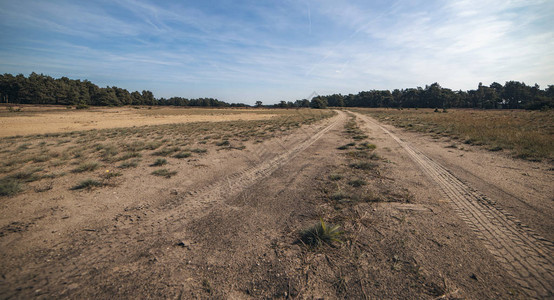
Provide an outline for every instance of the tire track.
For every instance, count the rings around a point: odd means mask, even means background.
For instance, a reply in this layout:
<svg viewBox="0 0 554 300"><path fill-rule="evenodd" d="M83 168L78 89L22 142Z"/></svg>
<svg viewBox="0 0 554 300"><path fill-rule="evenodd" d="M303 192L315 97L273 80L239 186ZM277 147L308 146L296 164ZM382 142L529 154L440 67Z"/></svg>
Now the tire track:
<svg viewBox="0 0 554 300"><path fill-rule="evenodd" d="M552 257L552 244L529 229L518 220L495 206L484 196L462 182L441 165L428 157L414 147L403 141L391 132L368 117L355 113L363 120L377 126L394 139L409 155L412 160L417 163L426 175L440 187L441 191L450 201L454 209L483 242L487 249L522 288L528 296L538 298L549 298L553 296L554 282L554 263Z"/></svg>
<svg viewBox="0 0 554 300"><path fill-rule="evenodd" d="M137 257L144 257L167 243L173 232L180 232L192 218L199 218L209 213L211 205L218 204L224 205L224 200L238 193L270 175L313 144L328 132L342 123L346 117L345 113L339 112L327 126L322 126L315 134L311 134L294 142L292 147L277 155L256 165L221 179L180 197L176 197L158 207L143 206L131 208L123 214L117 214L113 220L115 224L90 229L85 232L77 231L68 239L56 246L65 248L63 254L54 248L49 254L38 253L36 261L30 271L21 273L11 282L12 286L28 286L17 292L0 281L0 298L19 297L27 298L33 295L32 290L41 290L42 294L57 297L79 294L81 287L86 285L90 276L113 265L123 265L136 261ZM125 255L115 255L116 251ZM278 152L272 149L270 153ZM65 287L74 286L70 289Z"/></svg>

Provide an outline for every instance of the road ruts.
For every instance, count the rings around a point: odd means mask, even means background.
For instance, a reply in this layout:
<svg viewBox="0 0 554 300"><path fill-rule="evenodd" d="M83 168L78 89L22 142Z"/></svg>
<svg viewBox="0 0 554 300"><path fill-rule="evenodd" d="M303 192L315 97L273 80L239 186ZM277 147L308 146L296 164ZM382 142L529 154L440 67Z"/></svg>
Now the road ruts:
<svg viewBox="0 0 554 300"><path fill-rule="evenodd" d="M281 166L287 163L318 140L325 134L344 120L346 116L344 112L337 111L338 115L332 123L318 131L318 132L282 153L268 160L222 179L184 196L177 200L178 203L172 203L178 205L192 198L201 205L225 198L230 195L235 194L257 182L261 178L267 177L275 171Z"/></svg>
<svg viewBox="0 0 554 300"><path fill-rule="evenodd" d="M150 208L146 206L131 208L123 213L115 216L114 221L118 225L110 224L88 229L84 232L76 232L76 240L64 241L58 245L68 249L67 254L61 256L54 251L29 271L19 273L19 277L9 283L0 281L0 298L32 298L34 290L41 290L42 294L54 298L61 298L79 294L79 288L70 291L63 287L71 284L78 286L85 284L89 277L88 273L94 274L93 270L101 269L116 262L125 266L128 258L136 257L138 253L149 253L150 248L156 247L175 231L179 231L192 218L199 218L208 213L211 205L222 204L224 200L235 195L271 174L308 148L331 130L342 124L347 116L344 112L339 112L330 123L309 136L303 136L291 146L287 147L283 145L283 149L276 154L274 149L267 151L272 157L255 165L220 179L211 184L166 202L159 207ZM36 270L44 270L48 265L52 271L36 273ZM14 290L13 286L24 286L21 291ZM114 255L114 251L124 252L126 255ZM131 223L126 223L126 217L135 220ZM53 266L58 266L54 271Z"/></svg>
<svg viewBox="0 0 554 300"><path fill-rule="evenodd" d="M490 203L485 196L465 184L453 175L444 167L431 159L414 147L403 141L391 132L364 115L355 114L365 121L376 125L389 135L408 153L412 160L418 164L425 174L431 178L440 188L443 194L449 199L454 209L483 242L485 246L522 288L527 295L534 298L552 298L554 286L554 265L552 255L552 244L548 241L534 233L515 218Z"/></svg>

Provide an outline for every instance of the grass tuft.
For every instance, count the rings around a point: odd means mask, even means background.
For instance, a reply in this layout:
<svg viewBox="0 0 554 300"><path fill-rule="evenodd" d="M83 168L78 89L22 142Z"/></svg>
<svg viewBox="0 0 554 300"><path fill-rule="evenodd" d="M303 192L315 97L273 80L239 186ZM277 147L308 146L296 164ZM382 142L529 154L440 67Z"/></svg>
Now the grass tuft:
<svg viewBox="0 0 554 300"><path fill-rule="evenodd" d="M123 169L132 168L136 168L138 165L140 161L139 159L134 159L136 160L126 161L121 163L118 167Z"/></svg>
<svg viewBox="0 0 554 300"><path fill-rule="evenodd" d="M330 174L328 177L330 180L335 181L341 180L343 177L342 175L338 174Z"/></svg>
<svg viewBox="0 0 554 300"><path fill-rule="evenodd" d="M167 169L159 169L154 171L150 174L157 176L169 178L173 176L178 173L175 171L170 171Z"/></svg>
<svg viewBox="0 0 554 300"><path fill-rule="evenodd" d="M74 173L81 173L95 170L99 167L99 163L95 162L86 162L82 163L74 169L71 171Z"/></svg>
<svg viewBox="0 0 554 300"><path fill-rule="evenodd" d="M318 247L324 244L332 245L332 242L337 242L342 243L340 238L343 233L340 229L340 226L325 223L321 218L319 223L305 230L301 234L301 241L307 245L314 247Z"/></svg>
<svg viewBox="0 0 554 300"><path fill-rule="evenodd" d="M175 155L174 156L174 157L179 159L191 157L189 156L193 155L189 152L180 152Z"/></svg>
<svg viewBox="0 0 554 300"><path fill-rule="evenodd" d="M352 180L348 182L348 184L354 187L359 187L367 184L366 181L365 181L361 179L354 179L356 180Z"/></svg>
<svg viewBox="0 0 554 300"><path fill-rule="evenodd" d="M163 158L157 158L155 162L150 165L151 166L160 166L165 165L169 162L165 159Z"/></svg>
<svg viewBox="0 0 554 300"><path fill-rule="evenodd" d="M376 168L378 165L374 163L370 162L360 161L361 162L356 162L349 164L349 167L356 169L365 170L370 170Z"/></svg>
<svg viewBox="0 0 554 300"><path fill-rule="evenodd" d="M12 196L18 193L22 190L21 184L16 180L12 178L6 177L1 179L0 180L0 196Z"/></svg>
<svg viewBox="0 0 554 300"><path fill-rule="evenodd" d="M102 183L96 180L92 179L87 179L80 182L80 183L72 187L71 190L88 189L90 190L91 189L94 187L99 187L103 185Z"/></svg>

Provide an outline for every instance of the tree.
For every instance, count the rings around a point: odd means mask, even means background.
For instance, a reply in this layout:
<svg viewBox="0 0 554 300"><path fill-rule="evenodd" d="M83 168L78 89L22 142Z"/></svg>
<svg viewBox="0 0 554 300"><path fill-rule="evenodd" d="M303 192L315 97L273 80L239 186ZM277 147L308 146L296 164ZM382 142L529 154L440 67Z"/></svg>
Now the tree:
<svg viewBox="0 0 554 300"><path fill-rule="evenodd" d="M255 106L258 107L262 107L263 104L261 100L260 102L259 100L255 102Z"/></svg>
<svg viewBox="0 0 554 300"><path fill-rule="evenodd" d="M318 96L311 99L310 106L313 108L322 109L327 108L328 102L327 104L327 99L324 97Z"/></svg>

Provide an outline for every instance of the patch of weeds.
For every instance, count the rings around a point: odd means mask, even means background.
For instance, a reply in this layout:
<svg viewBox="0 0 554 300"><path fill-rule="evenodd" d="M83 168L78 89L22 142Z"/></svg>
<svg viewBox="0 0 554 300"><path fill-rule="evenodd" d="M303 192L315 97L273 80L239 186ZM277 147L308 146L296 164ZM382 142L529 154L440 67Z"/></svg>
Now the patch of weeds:
<svg viewBox="0 0 554 300"><path fill-rule="evenodd" d="M366 181L365 181L361 179L356 179L354 180L348 181L348 184L354 187L359 187L367 184Z"/></svg>
<svg viewBox="0 0 554 300"><path fill-rule="evenodd" d="M159 169L154 171L150 174L157 176L169 178L173 176L178 173L175 171L170 171L167 169Z"/></svg>
<svg viewBox="0 0 554 300"><path fill-rule="evenodd" d="M504 149L500 146L494 146L488 149L488 150L492 152L495 152L503 150Z"/></svg>
<svg viewBox="0 0 554 300"><path fill-rule="evenodd" d="M42 168L30 168L32 169L27 169L16 173L9 176L10 178L15 179L19 181L26 182L31 182L36 181L42 178L40 175L34 174L42 170Z"/></svg>
<svg viewBox="0 0 554 300"><path fill-rule="evenodd" d="M1 179L0 180L0 196L13 196L22 191L22 187L19 181L16 180L12 178L6 177Z"/></svg>
<svg viewBox="0 0 554 300"><path fill-rule="evenodd" d="M134 160L122 162L118 167L124 169L129 168L133 168L137 167L140 161L141 160L136 159Z"/></svg>
<svg viewBox="0 0 554 300"><path fill-rule="evenodd" d="M359 162L354 162L349 164L349 167L356 169L365 170L371 170L377 167L378 165L374 163L361 161Z"/></svg>
<svg viewBox="0 0 554 300"><path fill-rule="evenodd" d="M104 179L109 180L109 179L117 177L122 176L122 173L118 172L114 172L107 170L106 171L102 176Z"/></svg>
<svg viewBox="0 0 554 300"><path fill-rule="evenodd" d="M355 146L355 143L349 143L344 145L343 145L337 148L339 150L344 150L348 149L353 146Z"/></svg>
<svg viewBox="0 0 554 300"><path fill-rule="evenodd" d="M455 143L453 143L449 145L444 148L451 148L456 149L457 148L457 144Z"/></svg>
<svg viewBox="0 0 554 300"><path fill-rule="evenodd" d="M368 136L366 135L358 135L351 137L355 140L362 140L368 138Z"/></svg>
<svg viewBox="0 0 554 300"><path fill-rule="evenodd" d="M25 143L23 144L17 147L19 148L15 149L20 152L29 149L29 146L33 145L30 143Z"/></svg>
<svg viewBox="0 0 554 300"><path fill-rule="evenodd" d="M338 174L330 174L328 177L330 180L335 181L341 180L343 177L342 175Z"/></svg>
<svg viewBox="0 0 554 300"><path fill-rule="evenodd" d="M159 156L167 156L172 153L180 151L180 147L176 146L174 147L166 147L157 151L153 153L152 154L152 155Z"/></svg>
<svg viewBox="0 0 554 300"><path fill-rule="evenodd" d="M173 156L176 158L181 159L190 157L193 154L189 152L180 152Z"/></svg>
<svg viewBox="0 0 554 300"><path fill-rule="evenodd" d="M103 185L103 183L93 179L87 179L80 182L80 183L72 187L71 186L71 190L88 189L90 190L91 189L95 187L99 187Z"/></svg>
<svg viewBox="0 0 554 300"><path fill-rule="evenodd" d="M207 153L207 149L201 148L194 148L196 149L191 149L190 152L202 154L203 153Z"/></svg>
<svg viewBox="0 0 554 300"><path fill-rule="evenodd" d="M368 142L364 142L364 143L359 144L357 148L359 150L374 150L376 149L376 145Z"/></svg>
<svg viewBox="0 0 554 300"><path fill-rule="evenodd" d="M66 175L68 173L62 172L58 173L52 173L43 175L42 178L54 179L55 178L61 177Z"/></svg>
<svg viewBox="0 0 554 300"><path fill-rule="evenodd" d="M71 172L76 173L90 172L96 170L100 165L99 163L95 162L85 162L78 165L76 169L71 170Z"/></svg>
<svg viewBox="0 0 554 300"><path fill-rule="evenodd" d="M119 161L127 160L131 158L137 158L142 156L142 154L138 152L127 152L114 160Z"/></svg>
<svg viewBox="0 0 554 300"><path fill-rule="evenodd" d="M42 162L46 162L46 161L50 160L50 156L48 155L41 155L33 157L32 161L36 163Z"/></svg>
<svg viewBox="0 0 554 300"><path fill-rule="evenodd" d="M149 142L144 145L144 149L150 150L154 150L160 147L163 143L161 142Z"/></svg>
<svg viewBox="0 0 554 300"><path fill-rule="evenodd" d="M321 218L319 223L301 232L300 240L305 244L313 247L317 247L325 244L332 245L332 242L337 242L342 243L340 238L343 233L340 229L340 226L325 223Z"/></svg>
<svg viewBox="0 0 554 300"><path fill-rule="evenodd" d="M341 191L336 191L330 196L331 200L338 201L345 199L347 199L351 197L347 194Z"/></svg>
<svg viewBox="0 0 554 300"><path fill-rule="evenodd" d="M150 165L151 166L159 166L166 165L168 163L166 159L162 158L157 158L155 162Z"/></svg>

